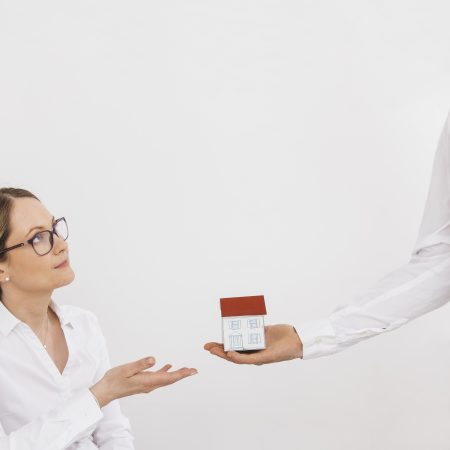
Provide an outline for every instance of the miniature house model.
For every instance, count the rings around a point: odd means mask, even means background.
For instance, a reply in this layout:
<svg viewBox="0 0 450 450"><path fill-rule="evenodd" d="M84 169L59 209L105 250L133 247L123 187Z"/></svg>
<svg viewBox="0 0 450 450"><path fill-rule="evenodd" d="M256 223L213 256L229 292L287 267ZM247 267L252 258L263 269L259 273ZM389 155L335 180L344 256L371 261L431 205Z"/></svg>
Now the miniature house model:
<svg viewBox="0 0 450 450"><path fill-rule="evenodd" d="M265 348L264 324L264 315L267 315L265 305L264 296L252 296L248 297L221 298L220 303L222 319L222 329L224 349L226 351L232 350L236 351L257 350Z"/></svg>

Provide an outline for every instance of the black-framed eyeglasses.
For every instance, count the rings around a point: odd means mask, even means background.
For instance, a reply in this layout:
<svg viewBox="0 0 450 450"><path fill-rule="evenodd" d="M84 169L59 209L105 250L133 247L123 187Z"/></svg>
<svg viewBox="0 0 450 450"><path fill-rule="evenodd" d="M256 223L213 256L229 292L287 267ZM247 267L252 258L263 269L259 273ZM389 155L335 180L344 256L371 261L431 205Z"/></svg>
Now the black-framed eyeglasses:
<svg viewBox="0 0 450 450"><path fill-rule="evenodd" d="M54 237L55 233L57 236L65 241L68 237L68 228L66 220L63 216L57 220L53 224L52 230L46 230L40 231L33 235L33 237L25 242L20 243L2 250L0 252L2 254L14 249L24 246L30 243L34 250L37 255L42 256L49 253L52 249L54 244Z"/></svg>

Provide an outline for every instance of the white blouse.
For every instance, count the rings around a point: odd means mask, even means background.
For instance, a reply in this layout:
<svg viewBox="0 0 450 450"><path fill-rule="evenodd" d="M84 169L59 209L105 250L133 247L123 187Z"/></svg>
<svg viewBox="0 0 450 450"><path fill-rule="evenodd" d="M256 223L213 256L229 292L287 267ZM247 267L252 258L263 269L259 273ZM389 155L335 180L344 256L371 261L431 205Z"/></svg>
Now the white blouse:
<svg viewBox="0 0 450 450"><path fill-rule="evenodd" d="M303 343L303 360L336 353L363 340L397 328L422 315L446 304L450 298L450 140L450 111L441 133L434 160L431 183L419 233L408 263L382 278L369 289L359 295L349 304L338 308L327 318L296 324L296 329Z"/></svg>
<svg viewBox="0 0 450 450"><path fill-rule="evenodd" d="M66 366L61 374L44 347L29 326L17 319L0 300L0 450L38 450L83 449L125 450L134 449L129 420L122 415L117 399L101 409L89 388L99 380L110 367L109 357L105 340L94 314L78 307L65 305L59 307L52 299L51 307L59 318L67 343L69 354Z"/></svg>

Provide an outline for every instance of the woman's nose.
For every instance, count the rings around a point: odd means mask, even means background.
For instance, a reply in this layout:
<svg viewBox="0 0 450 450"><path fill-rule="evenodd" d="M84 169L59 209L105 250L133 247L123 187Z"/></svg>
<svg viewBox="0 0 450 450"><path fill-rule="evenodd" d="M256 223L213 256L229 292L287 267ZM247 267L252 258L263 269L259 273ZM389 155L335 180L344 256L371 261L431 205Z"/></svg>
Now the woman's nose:
<svg viewBox="0 0 450 450"><path fill-rule="evenodd" d="M61 252L62 250L67 249L68 245L66 241L58 236L57 234L54 234L54 242L53 249L55 254L57 254Z"/></svg>

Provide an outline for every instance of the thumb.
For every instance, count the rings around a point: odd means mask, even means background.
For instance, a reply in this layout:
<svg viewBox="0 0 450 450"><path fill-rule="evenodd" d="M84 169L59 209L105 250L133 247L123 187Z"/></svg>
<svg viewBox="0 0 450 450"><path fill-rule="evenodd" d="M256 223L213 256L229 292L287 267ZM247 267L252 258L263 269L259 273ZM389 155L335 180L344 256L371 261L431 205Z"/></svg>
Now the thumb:
<svg viewBox="0 0 450 450"><path fill-rule="evenodd" d="M155 365L155 358L153 357L147 357L142 359L123 365L124 368L125 376L130 377L147 369Z"/></svg>

